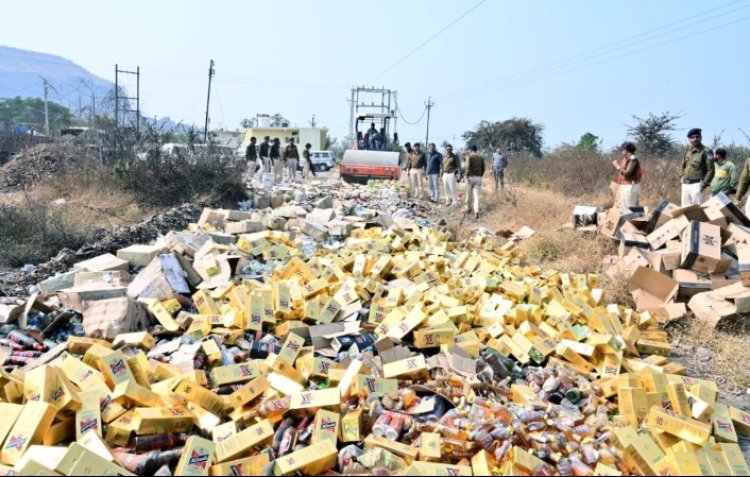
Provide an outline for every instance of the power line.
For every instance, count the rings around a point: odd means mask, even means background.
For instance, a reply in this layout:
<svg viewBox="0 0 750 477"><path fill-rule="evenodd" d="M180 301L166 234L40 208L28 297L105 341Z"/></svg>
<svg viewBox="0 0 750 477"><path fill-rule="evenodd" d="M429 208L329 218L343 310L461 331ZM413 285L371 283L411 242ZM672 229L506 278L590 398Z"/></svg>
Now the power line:
<svg viewBox="0 0 750 477"><path fill-rule="evenodd" d="M384 70L371 79L368 83L372 83L373 82L399 65L429 43L444 33L461 20L467 16L477 8L488 0L481 0L443 28L403 56Z"/></svg>
<svg viewBox="0 0 750 477"><path fill-rule="evenodd" d="M461 93L446 96L449 97L459 97L473 95L492 88L500 86L511 88L525 85L564 74L582 70L588 68L630 56L647 51L669 44L704 34L712 31L739 23L750 19L750 16L745 16L730 22L722 23L700 31L678 37L665 41L621 54L585 64L579 67L560 70L546 75L536 77L532 77L526 80L516 81L512 81L502 84L487 84L476 86Z"/></svg>
<svg viewBox="0 0 750 477"><path fill-rule="evenodd" d="M498 78L471 86L460 88L447 92L447 96L458 95L494 85L509 82L513 82L524 77L533 77L539 73L544 73L546 69L552 71L599 57L605 56L610 53L643 43L661 37L725 16L750 7L748 4L710 17L704 17L708 14L742 2L744 0L736 0L682 19L602 46L559 60ZM670 28L700 17L700 20L675 28Z"/></svg>
<svg viewBox="0 0 750 477"><path fill-rule="evenodd" d="M401 118L404 122L410 125L415 125L420 123L425 116L428 110L427 106L424 109L421 116L420 117L416 122L411 122L406 119L403 115L398 103L397 100L395 102L396 110Z"/></svg>

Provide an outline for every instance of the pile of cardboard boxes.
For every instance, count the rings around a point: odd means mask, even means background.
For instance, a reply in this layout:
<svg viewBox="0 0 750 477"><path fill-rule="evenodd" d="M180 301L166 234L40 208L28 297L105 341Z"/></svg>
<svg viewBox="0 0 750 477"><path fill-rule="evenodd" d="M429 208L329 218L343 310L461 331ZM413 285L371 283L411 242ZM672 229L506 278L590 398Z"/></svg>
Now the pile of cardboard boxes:
<svg viewBox="0 0 750 477"><path fill-rule="evenodd" d="M749 472L738 445L738 435L750 436L750 415L721 404L715 383L685 376L685 368L668 360L671 350L657 311L638 311L607 303L597 275L572 274L525 265L523 254L514 242L500 244L484 235L456 244L447 233L403 219L382 226L376 217L352 221L342 248L317 248L311 257L300 251L309 214L290 230L262 230L253 214L208 209L188 230L171 232L159 244L134 246L77 264L73 271L39 284L43 294L82 314L87 337L72 337L22 368L0 373L0 474L13 471L25 475L145 475L155 462L177 475L258 475L272 470L275 475L388 472L405 475L525 475L560 472L572 461L599 475L648 473L740 475ZM571 436L596 452L615 449L604 458L581 457L576 445L565 448L563 457L541 453L536 446L551 444L539 429L564 414ZM557 385L581 412L549 402L541 386L521 376L541 366L562 377ZM500 431L525 434L488 444L474 431L493 419L506 423ZM261 278L240 273L253 260L278 264ZM163 452L142 450L143 437L164 436ZM586 404L600 402L612 418L596 423ZM666 295L645 287L638 294L639 303L655 302ZM511 368L497 369L491 363L512 363ZM706 263L700 247L694 263Z"/></svg>
<svg viewBox="0 0 750 477"><path fill-rule="evenodd" d="M684 316L688 308L701 321L713 327L722 321L735 319L750 312L750 221L735 203L722 193L699 205L681 207L664 201L650 212L642 208L628 209L611 209L598 215L598 233L619 242L619 255L605 258L605 266L609 275L623 274L630 278L630 288L639 311L649 310L664 322ZM587 223L585 217L578 217L577 223Z"/></svg>

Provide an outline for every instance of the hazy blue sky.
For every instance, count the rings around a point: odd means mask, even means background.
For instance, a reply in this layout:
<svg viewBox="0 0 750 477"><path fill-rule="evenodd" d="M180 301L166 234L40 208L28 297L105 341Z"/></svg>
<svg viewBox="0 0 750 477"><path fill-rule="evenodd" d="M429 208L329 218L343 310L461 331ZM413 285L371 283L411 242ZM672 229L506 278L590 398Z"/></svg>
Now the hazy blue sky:
<svg viewBox="0 0 750 477"><path fill-rule="evenodd" d="M481 120L498 120L525 115L544 125L547 146L574 140L588 130L600 136L606 146L622 142L632 115L669 111L683 114L676 137L682 140L687 128L701 126L708 137L724 129L725 140L745 141L737 128L750 132L750 66L747 55L750 44L750 1L607 0L525 1L486 0L458 22L454 22L479 1L345 1L192 1L168 2L131 0L127 2L77 1L36 1L4 3L0 44L61 55L112 81L115 62L126 68L141 67L142 108L149 114L203 124L209 58L216 61L215 86L211 111L212 125L236 128L243 117L279 112L302 126L315 114L319 124L329 126L334 136L341 137L348 133L350 87L355 84L382 85L398 90L401 112L410 122L420 117L428 95L437 103L432 115L431 140L452 140ZM398 121L402 141L424 139L424 122L410 127ZM386 73L381 73L452 22L453 26Z"/></svg>

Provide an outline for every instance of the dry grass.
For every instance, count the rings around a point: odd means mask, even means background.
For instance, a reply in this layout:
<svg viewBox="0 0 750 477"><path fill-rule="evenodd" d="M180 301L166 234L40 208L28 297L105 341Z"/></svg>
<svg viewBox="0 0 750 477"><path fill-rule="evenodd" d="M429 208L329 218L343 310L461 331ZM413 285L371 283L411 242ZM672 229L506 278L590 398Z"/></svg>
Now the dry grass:
<svg viewBox="0 0 750 477"><path fill-rule="evenodd" d="M747 325L715 330L706 326L691 316L669 325L669 331L673 343L681 354L678 359L684 365L690 368L691 374L699 378L716 381L722 391L726 391L738 394L746 394L750 386L750 356L747 352L749 347L748 330ZM710 359L701 360L702 353L698 353L698 348L705 348L710 354Z"/></svg>

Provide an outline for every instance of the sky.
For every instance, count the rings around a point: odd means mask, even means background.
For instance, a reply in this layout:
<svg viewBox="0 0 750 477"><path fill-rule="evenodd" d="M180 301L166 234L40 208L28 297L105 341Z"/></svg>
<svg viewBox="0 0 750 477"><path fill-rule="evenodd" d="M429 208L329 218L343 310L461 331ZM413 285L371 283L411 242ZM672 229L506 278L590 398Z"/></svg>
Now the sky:
<svg viewBox="0 0 750 477"><path fill-rule="evenodd" d="M576 0L554 1L504 0L384 0L364 3L347 0L201 1L162 2L134 0L123 2L37 0L4 4L0 45L60 55L109 80L114 80L114 63L125 69L141 68L142 109L148 115L203 125L209 60L216 61L210 113L212 127L238 128L241 119L261 113L281 113L299 127L307 126L314 114L318 125L329 127L332 136L341 138L349 134L349 90L354 85L383 86L398 91L399 111L398 131L402 142L425 140L426 119L413 126L404 123L419 120L429 96L435 104L431 111L430 141L461 143L461 134L482 121L499 121L516 116L528 117L543 125L546 147L575 141L586 132L597 134L606 148L624 141L633 117L668 111L681 114L674 137L684 143L687 129L702 126L706 138L721 133L723 142L747 143L739 128L750 133L750 64L746 58L750 39L750 0L685 1L681 0Z"/></svg>

